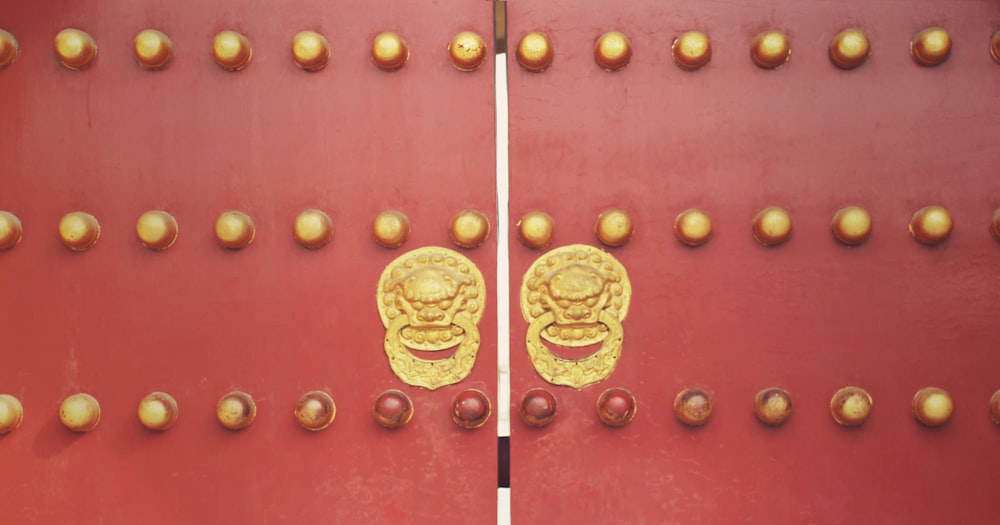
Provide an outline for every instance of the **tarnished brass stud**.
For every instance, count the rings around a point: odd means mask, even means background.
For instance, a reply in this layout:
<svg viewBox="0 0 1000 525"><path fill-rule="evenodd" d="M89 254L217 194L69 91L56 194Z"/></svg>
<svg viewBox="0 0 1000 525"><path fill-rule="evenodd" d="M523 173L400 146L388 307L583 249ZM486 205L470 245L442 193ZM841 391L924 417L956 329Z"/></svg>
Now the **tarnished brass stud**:
<svg viewBox="0 0 1000 525"><path fill-rule="evenodd" d="M990 222L990 230L993 236L998 240L1000 240L1000 208L999 208L993 212ZM2 222L0 222L0 238L2 238Z"/></svg>
<svg viewBox="0 0 1000 525"><path fill-rule="evenodd" d="M516 52L516 57L519 64L526 70L532 72L542 72L550 66L554 58L554 50L550 40L545 34L538 32L529 32L523 36L518 45Z"/></svg>
<svg viewBox="0 0 1000 525"><path fill-rule="evenodd" d="M997 390L992 396L990 400L990 409L991 417L994 423L1000 425L1000 390Z"/></svg>
<svg viewBox="0 0 1000 525"><path fill-rule="evenodd" d="M333 233L333 226L332 221L328 215L321 210L313 209L309 209L300 213L295 220L293 230L295 240L304 247L310 249L318 249L324 246L332 239Z"/></svg>
<svg viewBox="0 0 1000 525"><path fill-rule="evenodd" d="M89 249L98 241L101 231L100 226L97 220L93 215L80 211L67 214L61 218L59 225L59 234L64 244L71 249L75 251L84 251Z"/></svg>
<svg viewBox="0 0 1000 525"><path fill-rule="evenodd" d="M912 410L915 417L920 423L930 427L935 427L943 425L951 418L953 411L953 402L951 397L945 390L935 387L927 387L918 391L913 398Z"/></svg>
<svg viewBox="0 0 1000 525"><path fill-rule="evenodd" d="M600 213L595 224L595 234L600 242L610 247L619 247L628 243L634 234L634 228L631 216L626 212L620 209L611 208Z"/></svg>
<svg viewBox="0 0 1000 525"><path fill-rule="evenodd" d="M833 217L831 223L831 229L835 238L842 243L848 245L857 245L866 241L870 236L872 229L872 220L868 211L863 208L856 206L847 206L837 211Z"/></svg>
<svg viewBox="0 0 1000 525"><path fill-rule="evenodd" d="M535 210L527 213L518 221L517 226L521 242L527 247L535 249L542 249L548 246L552 241L554 234L554 221L552 217L544 212Z"/></svg>
<svg viewBox="0 0 1000 525"><path fill-rule="evenodd" d="M7 394L0 394L0 435L4 435L18 428L23 420L23 408L19 400L14 396Z"/></svg>
<svg viewBox="0 0 1000 525"><path fill-rule="evenodd" d="M178 234L178 225L176 219L166 211L154 210L143 213L139 218L136 227L138 237L143 245L152 250L161 251L171 247L176 241Z"/></svg>
<svg viewBox="0 0 1000 525"><path fill-rule="evenodd" d="M245 35L229 30L223 30L214 37L213 44L213 55L216 62L221 68L230 71L239 71L246 67L249 63L252 57L252 47L249 40Z"/></svg>
<svg viewBox="0 0 1000 525"><path fill-rule="evenodd" d="M767 69L776 69L781 67L790 59L791 51L790 42L786 34L776 30L767 30L756 35L751 44L751 56L754 62L760 67Z"/></svg>
<svg viewBox="0 0 1000 525"><path fill-rule="evenodd" d="M923 66L930 67L937 66L945 62L948 58L951 52L952 44L950 34L944 29L940 27L929 27L918 32L912 39L910 45L911 54L916 62Z"/></svg>
<svg viewBox="0 0 1000 525"><path fill-rule="evenodd" d="M0 29L0 69L3 69L12 64L17 57L19 52L19 44L16 38L10 33L4 30Z"/></svg>
<svg viewBox="0 0 1000 525"><path fill-rule="evenodd" d="M222 425L231 430L240 430L249 426L254 422L257 410L256 405L251 395L238 391L233 391L223 396L217 404L217 418Z"/></svg>
<svg viewBox="0 0 1000 525"><path fill-rule="evenodd" d="M772 426L780 425L786 422L792 415L792 401L788 392L779 388L769 388L759 391L755 397L753 406L756 417L763 423Z"/></svg>
<svg viewBox="0 0 1000 525"><path fill-rule="evenodd" d="M141 400L138 406L138 417L142 425L150 430L157 431L165 431L172 427L176 422L179 416L178 404L174 398L168 394L163 392L153 392Z"/></svg>
<svg viewBox="0 0 1000 525"><path fill-rule="evenodd" d="M683 243L690 246L699 246L708 242L711 238L713 231L713 227L712 220L706 212L698 209L687 209L679 214L675 220L674 229L675 236Z"/></svg>
<svg viewBox="0 0 1000 525"><path fill-rule="evenodd" d="M227 211L220 214L215 225L215 232L217 240L221 246L231 249L241 249L251 244L255 236L255 230L254 223L248 215L239 211Z"/></svg>
<svg viewBox="0 0 1000 525"><path fill-rule="evenodd" d="M453 400L452 407L452 419L455 424L466 429L475 429L484 426L491 414L491 404L486 394L478 390L472 389L468 389L457 394Z"/></svg>
<svg viewBox="0 0 1000 525"><path fill-rule="evenodd" d="M299 425L306 430L317 431L327 428L334 420L336 416L336 406L331 396L325 392L316 390L308 392L301 397L298 402L294 411L294 415Z"/></svg>
<svg viewBox="0 0 1000 525"><path fill-rule="evenodd" d="M479 68L486 61L486 44L482 37L474 32L466 31L458 33L449 43L448 48L450 61L455 68L461 71L473 71Z"/></svg>
<svg viewBox="0 0 1000 525"><path fill-rule="evenodd" d="M327 65L331 52L329 41L323 35L313 31L303 31L298 33L294 36L291 48L294 61L297 67L306 71L318 71L322 69Z"/></svg>
<svg viewBox="0 0 1000 525"><path fill-rule="evenodd" d="M12 213L5 211L0 211L0 251L4 251L12 248L17 245L21 241L23 234L22 224L19 218Z"/></svg>
<svg viewBox="0 0 1000 525"><path fill-rule="evenodd" d="M704 390L699 388L689 388L679 392L674 401L673 408L676 419L682 423L691 426L701 426L708 422L712 412L713 406L712 398L710 394Z"/></svg>
<svg viewBox="0 0 1000 525"><path fill-rule="evenodd" d="M173 44L171 39L166 35L158 30L146 29L137 34L134 40L134 52L137 63L146 70L159 70L166 66L171 60L173 53Z"/></svg>
<svg viewBox="0 0 1000 525"><path fill-rule="evenodd" d="M77 29L68 28L59 32L55 38L55 50L63 66L73 70L83 70L90 66L96 57L98 50L96 42L90 35Z"/></svg>
<svg viewBox="0 0 1000 525"><path fill-rule="evenodd" d="M598 398L596 406L598 417L605 424L612 427L622 427L628 424L635 416L637 409L637 405L635 397L627 390L623 388L610 388L602 393Z"/></svg>
<svg viewBox="0 0 1000 525"><path fill-rule="evenodd" d="M792 230L792 223L791 218L788 212L782 208L778 207L769 207L762 210L754 217L752 230L754 238L761 244L767 246L774 246L786 242L790 237Z"/></svg>
<svg viewBox="0 0 1000 525"><path fill-rule="evenodd" d="M387 71L394 71L399 69L405 65L409 58L410 54L409 48L401 36L393 32L382 32L374 38L372 47L371 58L374 64L381 69Z"/></svg>
<svg viewBox="0 0 1000 525"><path fill-rule="evenodd" d="M863 389L858 387L848 386L837 391L833 396L830 403L831 412L832 416L837 423L843 426L856 426L860 425L866 421L870 413L873 404L872 399L869 393Z"/></svg>
<svg viewBox="0 0 1000 525"><path fill-rule="evenodd" d="M530 390L523 395L519 407L519 414L524 423L532 427L543 427L551 423L557 415L557 404L556 399L553 394L546 390L541 388L536 388Z"/></svg>
<svg viewBox="0 0 1000 525"><path fill-rule="evenodd" d="M628 38L622 33L615 31L604 33L596 42L594 48L594 56L595 60L599 66L608 71L618 71L624 69L630 61L632 56L632 47Z"/></svg>
<svg viewBox="0 0 1000 525"><path fill-rule="evenodd" d="M375 242L381 246L388 248L397 248L403 245L407 239L410 232L410 225L407 216L401 212L394 210L387 210L378 214L374 220L372 228L372 234Z"/></svg>
<svg viewBox="0 0 1000 525"><path fill-rule="evenodd" d="M490 230L490 223L488 218L483 212L473 209L465 209L458 212L453 218L449 226L449 234L454 244L464 248L475 248L481 246L488 237Z"/></svg>
<svg viewBox="0 0 1000 525"><path fill-rule="evenodd" d="M829 49L829 56L834 65L843 69L852 69L860 66L866 61L870 53L870 44L867 37L864 32L859 29L853 28L849 28L837 33L832 40Z"/></svg>
<svg viewBox="0 0 1000 525"><path fill-rule="evenodd" d="M680 68L691 71L699 69L708 63L712 57L712 52L709 38L705 33L698 31L688 31L675 38L671 47L672 56L675 62Z"/></svg>
<svg viewBox="0 0 1000 525"><path fill-rule="evenodd" d="M60 419L63 425L70 430L77 432L87 432L95 428L101 420L101 410L98 401L91 395L84 393L78 393L68 397L62 402L59 413Z"/></svg>
<svg viewBox="0 0 1000 525"><path fill-rule="evenodd" d="M950 236L954 225L952 217L948 210L940 206L932 205L920 209L913 215L909 227L910 234L919 242L929 245L935 245L943 242Z"/></svg>
<svg viewBox="0 0 1000 525"><path fill-rule="evenodd" d="M990 49L991 56L1000 64L1000 30L996 31L991 38Z"/></svg>
<svg viewBox="0 0 1000 525"><path fill-rule="evenodd" d="M406 394L398 390L387 390L380 395L376 400L373 406L373 416L378 424L387 428L398 428L407 424L411 419L414 412L414 408L411 400Z"/></svg>

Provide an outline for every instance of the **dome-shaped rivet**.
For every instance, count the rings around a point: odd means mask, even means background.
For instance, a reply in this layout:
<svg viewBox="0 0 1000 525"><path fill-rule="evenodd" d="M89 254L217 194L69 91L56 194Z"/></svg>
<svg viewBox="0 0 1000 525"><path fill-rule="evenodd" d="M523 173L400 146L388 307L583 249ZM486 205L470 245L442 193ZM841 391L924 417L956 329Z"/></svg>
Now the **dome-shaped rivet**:
<svg viewBox="0 0 1000 525"><path fill-rule="evenodd" d="M222 68L229 71L238 71L246 67L249 63L252 57L252 47L249 40L245 35L229 30L224 30L215 36L213 42L213 56L217 64Z"/></svg>
<svg viewBox="0 0 1000 525"><path fill-rule="evenodd" d="M387 71L394 71L399 69L405 65L409 58L410 54L409 48L401 36L393 32L383 32L376 36L373 41L371 54L371 58L374 64L381 69Z"/></svg>
<svg viewBox="0 0 1000 525"><path fill-rule="evenodd" d="M394 210L387 210L378 214L373 222L372 233L375 242L381 246L388 248L397 248L403 245L407 239L410 232L410 225L407 216L401 212Z"/></svg>
<svg viewBox="0 0 1000 525"><path fill-rule="evenodd" d="M458 212L453 218L449 226L449 234L454 244L464 248L475 248L480 246L487 240L490 230L490 223L488 218L483 212L473 209L466 209Z"/></svg>
<svg viewBox="0 0 1000 525"><path fill-rule="evenodd" d="M297 67L306 71L318 71L322 69L327 65L331 52L329 41L323 35L313 31L302 31L294 36L291 48L294 61Z"/></svg>
<svg viewBox="0 0 1000 525"><path fill-rule="evenodd" d="M15 215L6 211L0 211L0 251L11 249L21 241L23 234L22 224L19 218Z"/></svg>
<svg viewBox="0 0 1000 525"><path fill-rule="evenodd" d="M673 406L675 416L678 421L690 426L701 426L708 422L713 410L713 403L711 395L705 390L698 388L689 388L682 391L676 396Z"/></svg>
<svg viewBox="0 0 1000 525"><path fill-rule="evenodd" d="M760 391L755 397L753 406L755 414L762 423L772 426L780 425L786 422L792 415L792 401L788 392L779 388L769 388Z"/></svg>
<svg viewBox="0 0 1000 525"><path fill-rule="evenodd" d="M916 62L921 65L929 67L941 65L947 60L950 54L952 46L952 41L950 35L945 29L938 27L931 27L920 31L912 39L910 45L911 54Z"/></svg>
<svg viewBox="0 0 1000 525"><path fill-rule="evenodd" d="M954 224L951 214L948 210L940 206L933 205L922 208L915 213L911 219L909 230L914 239L924 244L935 245L944 242L952 232Z"/></svg>
<svg viewBox="0 0 1000 525"><path fill-rule="evenodd" d="M945 390L935 387L928 387L920 390L916 393L913 399L912 408L913 414L918 421L923 424L930 427L935 427L943 425L951 418L954 408L952 398Z"/></svg>
<svg viewBox="0 0 1000 525"><path fill-rule="evenodd" d="M990 53L994 60L1000 63L1000 29L992 35L990 45Z"/></svg>
<svg viewBox="0 0 1000 525"><path fill-rule="evenodd" d="M541 388L536 388L530 390L523 395L519 407L519 414L524 423L532 427L543 427L551 423L557 415L557 401L553 394L546 390Z"/></svg>
<svg viewBox="0 0 1000 525"><path fill-rule="evenodd" d="M769 207L762 210L754 217L752 230L754 238L761 244L767 246L774 246L786 242L790 237L792 230L792 223L791 218L788 212L782 208L778 207Z"/></svg>
<svg viewBox="0 0 1000 525"><path fill-rule="evenodd" d="M866 421L869 415L873 405L872 399L869 393L863 389L858 387L849 386L838 390L833 396L830 403L831 412L832 416L837 423L843 426L856 426L860 425Z"/></svg>
<svg viewBox="0 0 1000 525"><path fill-rule="evenodd" d="M166 66L171 60L173 53L173 44L171 39L166 35L158 30L146 29L137 34L134 40L134 52L137 63L146 70L159 70Z"/></svg>
<svg viewBox="0 0 1000 525"><path fill-rule="evenodd" d="M100 421L101 415L101 410L98 401L91 395L84 393L78 393L68 397L61 403L59 414L61 421L66 428L75 432L87 432L95 428Z"/></svg>
<svg viewBox="0 0 1000 525"><path fill-rule="evenodd" d="M1000 425L1000 390L997 390L992 396L990 400L990 409L991 417L994 423Z"/></svg>
<svg viewBox="0 0 1000 525"><path fill-rule="evenodd" d="M595 234L600 242L610 247L618 247L623 246L629 242L634 234L634 228L631 216L623 210L611 208L600 213L595 224Z"/></svg>
<svg viewBox="0 0 1000 525"><path fill-rule="evenodd" d="M1000 208L996 209L991 217L990 224L990 230L993 236L998 240L1000 240ZM0 238L2 238L2 224L0 224Z"/></svg>
<svg viewBox="0 0 1000 525"><path fill-rule="evenodd" d="M595 60L599 66L608 71L618 71L624 69L630 61L632 56L632 47L628 38L622 33L615 31L604 33L596 42L594 48L594 56Z"/></svg>
<svg viewBox="0 0 1000 525"><path fill-rule="evenodd" d="M485 425L491 414L491 404L486 394L478 390L472 389L468 389L457 394L453 400L452 405L452 419L455 424L466 429L474 429L479 428Z"/></svg>
<svg viewBox="0 0 1000 525"><path fill-rule="evenodd" d="M527 213L518 221L517 226L521 242L527 247L535 249L542 249L548 246L552 241L554 234L554 221L552 217L544 212L535 210Z"/></svg>
<svg viewBox="0 0 1000 525"><path fill-rule="evenodd" d="M635 397L627 390L622 388L612 388L605 391L598 397L596 407L599 419L605 424L612 427L622 427L628 424L635 416L637 409L637 405Z"/></svg>
<svg viewBox="0 0 1000 525"><path fill-rule="evenodd" d="M516 52L516 58L521 67L530 72L542 72L550 66L554 58L554 50L550 40L545 34L538 32L529 32L523 36L518 45Z"/></svg>
<svg viewBox="0 0 1000 525"><path fill-rule="evenodd" d="M96 42L90 35L77 29L69 28L59 32L55 38L55 50L63 66L73 70L83 70L90 66L96 57L98 50Z"/></svg>
<svg viewBox="0 0 1000 525"><path fill-rule="evenodd" d="M215 232L217 240L221 246L231 249L241 249L251 244L255 236L255 228L252 220L247 214L237 211L228 211L221 214L218 218L215 225Z"/></svg>
<svg viewBox="0 0 1000 525"><path fill-rule="evenodd" d="M674 233L678 240L687 245L692 246L699 246L708 242L711 238L713 231L713 224L711 219L707 213L698 209L689 209L682 212L676 217L674 225Z"/></svg>
<svg viewBox="0 0 1000 525"><path fill-rule="evenodd" d="M373 406L373 416L378 424L387 428L398 428L407 424L411 419L414 412L414 408L411 400L406 394L398 390L389 390L382 393L376 400Z"/></svg>
<svg viewBox="0 0 1000 525"><path fill-rule="evenodd" d="M176 219L166 211L154 210L143 213L139 218L136 227L138 237L143 245L152 250L161 251L171 247L176 241L178 234L178 227Z"/></svg>
<svg viewBox="0 0 1000 525"><path fill-rule="evenodd" d="M449 43L448 48L449 57L453 67L461 71L473 71L479 68L486 61L486 44L482 37L474 32L466 31L458 33Z"/></svg>
<svg viewBox="0 0 1000 525"><path fill-rule="evenodd" d="M786 34L776 30L771 30L762 32L755 36L751 44L751 56L754 62L760 67L767 69L776 69L784 65L790 59L791 51L790 43Z"/></svg>
<svg viewBox="0 0 1000 525"><path fill-rule="evenodd" d="M295 240L302 246L309 249L318 249L324 246L332 239L333 233L333 226L332 221L328 215L321 210L313 209L309 209L300 213L296 218L294 223L293 232Z"/></svg>
<svg viewBox="0 0 1000 525"><path fill-rule="evenodd" d="M863 208L856 206L847 206L837 211L833 217L831 223L831 229L835 238L842 243L848 245L857 245L866 241L869 237L872 231L872 220L868 211Z"/></svg>
<svg viewBox="0 0 1000 525"><path fill-rule="evenodd" d="M19 44L16 38L10 33L4 30L0 29L0 69L3 69L12 64L17 57L19 52Z"/></svg>
<svg viewBox="0 0 1000 525"><path fill-rule="evenodd" d="M87 250L96 244L100 236L101 231L100 226L96 218L92 215L88 213L79 211L67 214L59 221L59 235L65 245L75 251L83 251Z"/></svg>
<svg viewBox="0 0 1000 525"><path fill-rule="evenodd" d="M176 422L179 416L179 410L176 400L168 394L163 392L153 392L141 400L138 406L138 417L142 425L150 430L157 431L165 431L172 427Z"/></svg>
<svg viewBox="0 0 1000 525"><path fill-rule="evenodd" d="M331 396L325 392L316 390L308 392L301 397L298 402L294 411L294 415L297 421L302 428L312 431L318 431L327 428L334 420L336 416L336 406Z"/></svg>
<svg viewBox="0 0 1000 525"><path fill-rule="evenodd" d="M0 394L0 435L6 434L18 428L23 420L23 408L19 400L15 397L8 394Z"/></svg>
<svg viewBox="0 0 1000 525"><path fill-rule="evenodd" d="M683 69L691 71L699 69L708 63L712 57L712 52L709 38L705 33L698 31L688 31L675 38L671 47L672 56L676 64Z"/></svg>
<svg viewBox="0 0 1000 525"><path fill-rule="evenodd" d="M851 69L861 66L867 59L870 52L870 43L864 32L859 29L853 28L846 29L836 34L830 44L829 53L830 60L838 67L844 69Z"/></svg>
<svg viewBox="0 0 1000 525"><path fill-rule="evenodd" d="M249 394L238 391L233 391L223 396L217 404L217 419L223 426L231 430L240 430L249 426L254 422L257 410L256 405L253 399Z"/></svg>

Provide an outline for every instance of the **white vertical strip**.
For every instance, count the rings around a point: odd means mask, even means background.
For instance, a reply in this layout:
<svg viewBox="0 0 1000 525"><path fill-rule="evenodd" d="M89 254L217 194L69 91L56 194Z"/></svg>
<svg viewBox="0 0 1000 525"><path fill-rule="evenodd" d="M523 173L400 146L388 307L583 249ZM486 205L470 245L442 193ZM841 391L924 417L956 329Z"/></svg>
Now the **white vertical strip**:
<svg viewBox="0 0 1000 525"><path fill-rule="evenodd" d="M498 525L511 525L511 517L510 513L511 505L510 499L511 495L511 489L507 488L498 488L498 519L497 521Z"/></svg>
<svg viewBox="0 0 1000 525"><path fill-rule="evenodd" d="M497 237L496 285L497 291L497 324L498 384L497 431L499 437L510 437L510 313L509 220L508 115L506 53L500 53L495 56L495 95L496 117L495 121L496 149Z"/></svg>

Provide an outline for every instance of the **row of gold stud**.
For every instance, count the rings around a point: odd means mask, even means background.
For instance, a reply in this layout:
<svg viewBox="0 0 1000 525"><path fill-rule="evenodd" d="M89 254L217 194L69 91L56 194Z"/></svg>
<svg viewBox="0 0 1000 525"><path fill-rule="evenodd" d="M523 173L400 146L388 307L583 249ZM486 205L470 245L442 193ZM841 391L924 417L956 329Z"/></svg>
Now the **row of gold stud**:
<svg viewBox="0 0 1000 525"><path fill-rule="evenodd" d="M97 55L98 47L92 36L78 29L68 28L59 32L55 39L55 49L61 63L69 69L82 70L90 66ZM862 29L850 28L837 33L831 41L828 52L831 62L841 69L853 69L863 64L871 53L871 43ZM949 58L952 48L952 37L945 28L929 27L915 34L910 41L911 55L916 63L929 67L940 65ZM790 60L792 50L789 37L781 31L772 29L757 34L750 43L750 56L755 64L765 69L777 69ZM250 63L253 53L252 46L246 35L226 29L214 36L212 48L213 56L220 67L230 71L239 71ZM699 31L688 31L676 37L671 44L671 53L676 65L685 70L697 70L709 62L713 53L709 36ZM145 69L158 70L166 66L173 57L173 42L166 34L154 29L140 31L134 41L134 52L137 63ZM313 31L301 31L293 38L291 49L294 63L303 70L318 71L325 67L331 54L330 45L325 36ZM594 59L599 66L609 71L619 71L627 66L633 56L633 48L628 36L616 30L600 35L594 45ZM474 71L484 63L486 58L486 44L482 37L474 32L464 31L452 38L447 47L450 61L455 68L462 71ZM528 32L519 42L516 53L517 62L528 71L541 72L550 67L555 55L551 40L542 32ZM409 47L399 33L382 32L373 39L370 57L376 66L387 71L394 71L406 64L410 55ZM0 30L0 69L12 64L19 52L18 42L11 33ZM990 38L989 53L1000 63L1000 30Z"/></svg>
<svg viewBox="0 0 1000 525"><path fill-rule="evenodd" d="M77 393L64 398L59 409L60 420L66 428L75 432L89 432L100 424L102 412L96 397L86 393ZM335 420L337 409L332 397L324 391L315 390L306 393L296 403L293 415L302 428L313 431L326 429ZM152 431L164 431L172 428L179 418L179 405L171 395L163 392L153 392L142 399L138 406L138 419L143 426ZM467 389L454 396L451 408L451 416L456 425L468 429L481 428L491 416L491 405L487 396L479 390ZM232 391L221 397L216 406L217 419L222 426L231 430L239 430L249 427L256 419L257 407L252 395L239 391ZM412 400L400 390L388 390L379 395L373 404L372 413L377 423L388 428L397 428L409 422L414 412ZM24 411L19 399L9 394L0 394L0 436L11 432L20 426L24 417Z"/></svg>
<svg viewBox="0 0 1000 525"><path fill-rule="evenodd" d="M871 396L864 388L849 386L836 391L830 401L831 416L837 424L847 427L861 426L869 417L874 403ZM925 387L915 393L911 407L914 418L927 427L938 427L947 423L953 415L954 403L949 393L939 387ZM312 431L323 430L330 426L336 417L336 406L331 396L324 391L314 390L303 395L296 404L293 415L302 428ZM89 432L97 427L101 419L101 408L97 399L86 393L76 393L64 399L59 408L60 420L67 429L77 432ZM179 417L178 402L165 392L153 392L141 400L138 406L138 420L148 430L165 431L173 427ZM636 397L624 388L609 388L598 396L596 407L598 418L607 426L622 427L630 423L637 413ZM487 396L479 390L468 389L456 394L451 405L451 416L454 423L463 428L471 429L483 427L491 415L491 405ZM226 429L239 430L249 427L256 420L257 408L252 395L234 390L221 397L216 406L217 419ZM781 426L789 420L793 412L792 396L784 389L773 387L760 390L753 399L753 412L760 422L769 426ZM694 427L705 425L713 414L713 397L702 388L687 388L678 393L673 404L674 415L679 422ZM376 422L387 428L400 428L412 419L414 411L412 400L400 390L388 390L379 395L373 404L372 413ZM536 388L523 394L519 407L519 414L523 422L530 427L543 427L552 423L558 413L556 397L546 389ZM0 436L18 428L24 419L23 408L17 397L0 393ZM989 412L994 423L1000 425L1000 389L989 399Z"/></svg>
<svg viewBox="0 0 1000 525"><path fill-rule="evenodd" d="M55 50L61 64L69 69L79 71L92 65L98 54L98 47L94 38L86 32L73 28L66 28L55 36ZM173 58L174 45L172 39L164 33L154 29L146 29L137 34L134 40L134 55L137 63L143 68L149 70L160 70L167 66ZM239 71L246 67L252 59L253 49L246 35L226 29L213 38L212 51L216 63L226 71ZM329 41L323 35L313 31L302 31L294 36L291 46L292 57L298 67L307 71L319 71L327 65L331 52ZM486 61L486 44L482 37L474 32L464 31L454 36L449 42L447 48L451 64L460 71L475 71ZM404 66L410 57L409 47L403 38L395 32L383 32L376 36L372 42L371 59L376 66L387 71L394 71ZM0 29L0 70L12 64L19 54L18 40L9 32Z"/></svg>
<svg viewBox="0 0 1000 525"><path fill-rule="evenodd" d="M173 246L179 234L178 222L170 213L162 210L153 210L140 215L136 225L138 240L149 249L161 251ZM954 221L949 210L933 205L919 209L911 218L909 230L914 239L924 244L935 245L945 241L953 231ZM847 206L836 211L830 224L833 237L845 245L858 245L866 241L872 233L873 223L870 213L859 206ZM86 212L78 211L64 215L58 225L59 235L65 245L75 251L86 251L96 244L102 232L97 218ZM471 249L481 246L487 239L491 228L489 218L480 210L464 209L455 214L449 224L448 231L451 241L458 246ZM759 211L752 220L752 235L761 245L774 246L786 242L791 236L793 223L790 214L783 208L772 206ZM250 216L240 211L225 211L216 219L214 236L222 247L237 250L249 246L255 238L256 229ZM322 210L308 209L298 214L293 225L293 238L305 248L318 249L326 245L333 237L333 222ZM594 229L597 239L606 246L619 247L628 243L636 232L629 212L613 208L599 214ZM707 213L698 209L687 209L677 216L674 223L674 232L679 241L690 246L701 246L711 239L714 230L713 221ZM377 215L372 224L371 233L376 243L387 248L398 248L404 244L410 232L409 221L405 214L396 210L386 210ZM515 224L522 243L529 248L543 249L550 245L555 235L555 223L551 216L541 211L530 211ZM10 212L0 210L0 252L15 247L23 238L23 229L20 219ZM1000 208L990 217L989 228L995 238L1000 239Z"/></svg>

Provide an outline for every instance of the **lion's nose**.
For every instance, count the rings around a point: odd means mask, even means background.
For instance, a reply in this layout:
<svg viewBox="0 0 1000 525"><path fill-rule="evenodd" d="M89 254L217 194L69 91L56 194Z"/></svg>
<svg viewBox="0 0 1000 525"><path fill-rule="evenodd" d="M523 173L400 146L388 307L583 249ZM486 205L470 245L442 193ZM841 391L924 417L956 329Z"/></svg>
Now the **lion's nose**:
<svg viewBox="0 0 1000 525"><path fill-rule="evenodd" d="M426 308L417 312L417 316L421 321L428 322L439 322L444 320L446 315L444 311L440 309L436 308Z"/></svg>
<svg viewBox="0 0 1000 525"><path fill-rule="evenodd" d="M590 309L584 306L572 306L566 310L566 317L570 319L578 321L586 319L589 317L591 312Z"/></svg>

